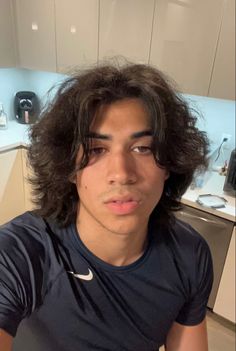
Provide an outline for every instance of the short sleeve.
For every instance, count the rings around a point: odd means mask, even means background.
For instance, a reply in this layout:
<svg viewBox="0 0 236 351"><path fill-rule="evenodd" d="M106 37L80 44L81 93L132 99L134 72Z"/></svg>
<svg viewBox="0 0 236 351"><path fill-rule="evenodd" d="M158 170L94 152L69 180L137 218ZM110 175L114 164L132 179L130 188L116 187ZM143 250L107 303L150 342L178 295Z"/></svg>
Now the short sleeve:
<svg viewBox="0 0 236 351"><path fill-rule="evenodd" d="M15 336L20 321L31 313L35 306L40 294L39 287L42 286L42 267L41 263L42 253L42 246L39 240L32 240L32 236L28 233L34 229L28 224L23 225L22 221L14 221L0 227L0 327L9 333L10 335Z"/></svg>
<svg viewBox="0 0 236 351"><path fill-rule="evenodd" d="M207 304L212 287L213 281L213 268L212 259L209 247L202 237L196 248L195 253L195 262L192 268L191 266L190 269L193 276L191 282L193 285L191 289L192 293L187 301L182 308L176 320L180 324L192 326L201 323L204 319L206 315Z"/></svg>

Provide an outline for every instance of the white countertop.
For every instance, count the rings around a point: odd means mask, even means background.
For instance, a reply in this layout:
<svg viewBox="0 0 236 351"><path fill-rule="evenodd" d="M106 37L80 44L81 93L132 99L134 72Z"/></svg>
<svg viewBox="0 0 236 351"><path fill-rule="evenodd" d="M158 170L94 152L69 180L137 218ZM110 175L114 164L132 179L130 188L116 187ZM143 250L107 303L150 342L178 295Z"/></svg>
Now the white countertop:
<svg viewBox="0 0 236 351"><path fill-rule="evenodd" d="M206 183L202 188L188 189L186 193L182 197L182 203L201 210L212 214L229 220L235 222L235 210L236 200L235 198L224 193L223 189L225 180L225 176L220 175L216 172L212 172L211 176ZM199 195L203 195L206 194L210 194L219 196L224 198L227 202L225 207L217 209L212 208L203 206L197 203L196 201Z"/></svg>
<svg viewBox="0 0 236 351"><path fill-rule="evenodd" d="M8 125L8 129L4 130L0 130L0 152L6 151L17 147L25 146L29 145L28 130L29 126L25 124L21 124L16 121L9 121Z"/></svg>
<svg viewBox="0 0 236 351"><path fill-rule="evenodd" d="M182 203L196 208L201 210L229 220L235 222L235 198L227 195L223 192L223 188L225 179L225 176L222 176L215 172L212 172L211 176L206 183L202 188L188 189L186 193L182 196ZM26 147L29 145L28 130L28 125L18 123L17 121L9 121L8 129L4 130L0 130L0 153L9 150L19 147ZM196 201L198 196L205 194L210 194L217 195L223 197L227 200L226 208L216 209L210 208L199 205Z"/></svg>

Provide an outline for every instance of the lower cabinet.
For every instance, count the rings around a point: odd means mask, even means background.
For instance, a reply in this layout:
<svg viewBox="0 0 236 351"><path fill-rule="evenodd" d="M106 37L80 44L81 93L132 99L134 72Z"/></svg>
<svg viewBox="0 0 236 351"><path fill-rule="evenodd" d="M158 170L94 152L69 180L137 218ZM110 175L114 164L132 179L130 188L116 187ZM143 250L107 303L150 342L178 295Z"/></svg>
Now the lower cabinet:
<svg viewBox="0 0 236 351"><path fill-rule="evenodd" d="M236 237L236 227L234 227L233 232L224 267L216 299L215 305L213 311L219 315L235 323L236 323L236 319L235 310L236 306L235 302L236 298L235 277L236 270L235 269L235 263L236 263L235 259Z"/></svg>
<svg viewBox="0 0 236 351"><path fill-rule="evenodd" d="M27 182L28 170L26 159L26 149L19 148L8 151L0 152L0 168L1 172L0 181L0 225L21 214L27 210L34 208L31 201L31 192L29 183Z"/></svg>
<svg viewBox="0 0 236 351"><path fill-rule="evenodd" d="M22 169L24 184L24 193L25 207L25 211L33 209L32 197L31 190L31 186L28 180L28 178L30 174L30 168L27 161L27 150L25 149L21 149L22 157Z"/></svg>
<svg viewBox="0 0 236 351"><path fill-rule="evenodd" d="M24 186L22 174L22 157L21 148L12 150L0 153L0 167L1 171L0 182L0 224L2 224L25 211L25 205Z"/></svg>

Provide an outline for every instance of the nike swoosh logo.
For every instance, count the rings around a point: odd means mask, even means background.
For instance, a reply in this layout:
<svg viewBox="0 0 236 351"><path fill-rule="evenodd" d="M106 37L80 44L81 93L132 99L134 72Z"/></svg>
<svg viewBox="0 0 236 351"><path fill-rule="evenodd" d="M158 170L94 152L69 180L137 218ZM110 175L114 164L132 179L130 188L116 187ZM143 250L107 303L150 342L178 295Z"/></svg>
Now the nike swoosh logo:
<svg viewBox="0 0 236 351"><path fill-rule="evenodd" d="M74 277L79 279L89 281L93 279L93 274L91 270L89 269L88 268L89 272L87 275L86 275L74 273L73 271L68 271L68 273L72 274Z"/></svg>

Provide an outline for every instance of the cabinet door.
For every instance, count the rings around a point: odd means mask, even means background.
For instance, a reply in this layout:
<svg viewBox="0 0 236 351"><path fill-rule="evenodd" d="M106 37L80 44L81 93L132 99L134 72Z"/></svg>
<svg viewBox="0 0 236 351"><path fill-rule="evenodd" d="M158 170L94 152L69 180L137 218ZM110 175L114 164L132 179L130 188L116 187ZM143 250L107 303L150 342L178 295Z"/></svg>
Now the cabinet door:
<svg viewBox="0 0 236 351"><path fill-rule="evenodd" d="M1 0L0 3L0 59L0 67L11 67L16 65L16 46L14 25L13 12L13 5L11 0Z"/></svg>
<svg viewBox="0 0 236 351"><path fill-rule="evenodd" d="M1 171L0 184L0 224L2 224L25 211L24 196L23 175L22 171L22 167L21 150L13 150L6 152L0 153L0 167Z"/></svg>
<svg viewBox="0 0 236 351"><path fill-rule="evenodd" d="M216 55L212 78L209 92L209 96L226 99L230 99L235 100L235 0L225 0L225 6L219 40Z"/></svg>
<svg viewBox="0 0 236 351"><path fill-rule="evenodd" d="M100 0L100 20L99 43L99 60L105 59L117 55L121 55L131 61L147 63L149 58L149 52L151 37L153 12L155 0L128 0L124 1L116 0Z"/></svg>
<svg viewBox="0 0 236 351"><path fill-rule="evenodd" d="M235 323L236 323L235 308L236 310L235 295L236 291L235 286L235 262L236 264L235 258L236 236L236 231L234 226L234 229L229 248L225 263L224 269L222 275L216 299L215 305L213 311L223 317Z"/></svg>
<svg viewBox="0 0 236 351"><path fill-rule="evenodd" d="M57 63L57 71L65 73L73 71L76 67L80 67L89 64L93 64L97 62L98 50L98 0L55 0L55 7L56 29Z"/></svg>
<svg viewBox="0 0 236 351"><path fill-rule="evenodd" d="M55 37L54 5L54 0L16 0L16 14L18 38L19 56L20 66L23 67L39 70L52 71L56 71L56 60Z"/></svg>
<svg viewBox="0 0 236 351"><path fill-rule="evenodd" d="M21 150L22 154L22 163L23 177L24 191L25 207L25 211L31 210L34 208L32 200L32 189L30 184L28 180L28 178L32 172L28 164L27 159L27 152L26 148Z"/></svg>
<svg viewBox="0 0 236 351"><path fill-rule="evenodd" d="M182 92L199 95L207 95L211 76L218 36L219 34L222 14L223 0L208 0L184 1L158 0L156 2L150 58L150 62L165 72L176 81L179 88Z"/></svg>

